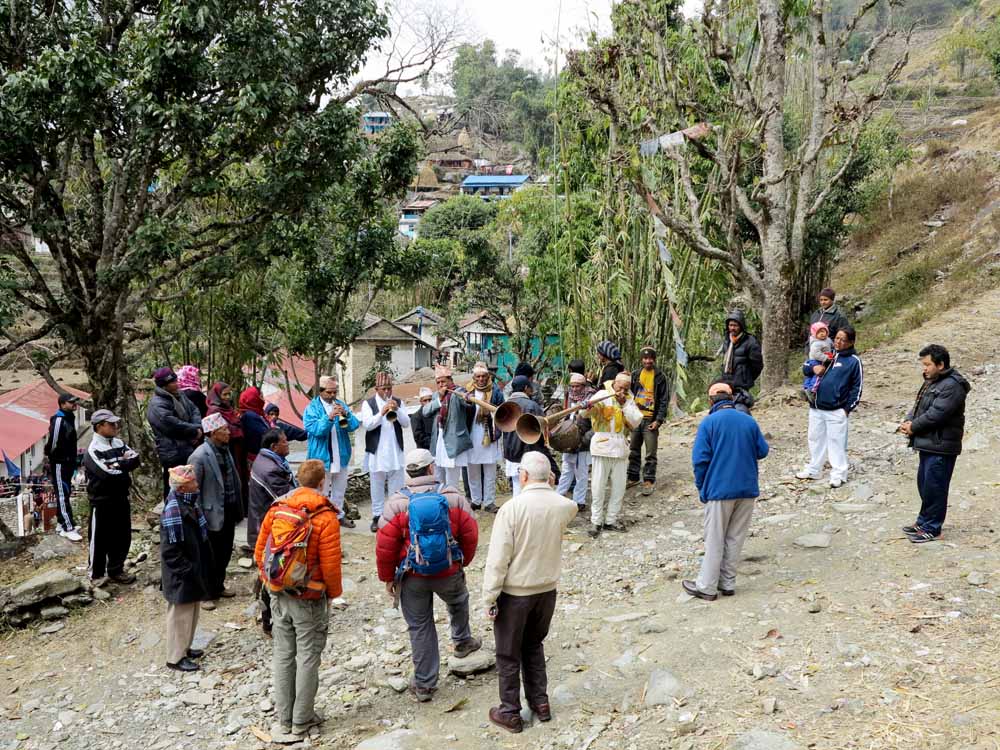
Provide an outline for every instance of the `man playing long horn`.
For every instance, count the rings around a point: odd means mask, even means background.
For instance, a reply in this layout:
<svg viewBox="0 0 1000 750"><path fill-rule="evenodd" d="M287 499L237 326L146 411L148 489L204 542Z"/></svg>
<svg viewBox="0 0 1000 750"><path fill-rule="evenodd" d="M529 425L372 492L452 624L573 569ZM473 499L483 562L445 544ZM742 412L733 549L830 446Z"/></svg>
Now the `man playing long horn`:
<svg viewBox="0 0 1000 750"><path fill-rule="evenodd" d="M459 489L462 481L462 468L468 466L471 450L473 446L471 434L475 412L474 407L464 399L465 390L454 385L451 368L438 364L435 368L437 392L428 404L422 406L422 412L425 416L434 417L431 439L431 449L436 467L443 470L444 475L442 485Z"/></svg>
<svg viewBox="0 0 1000 750"><path fill-rule="evenodd" d="M494 513L498 510L495 503L496 495L496 476L497 462L500 457L500 430L495 424L492 414L482 406L474 405L475 414L471 431L472 446L469 457L468 474L471 506L475 510L482 508L488 512ZM503 392L493 381L492 375L484 362L477 362L472 369L473 381L469 396L498 406L504 402Z"/></svg>

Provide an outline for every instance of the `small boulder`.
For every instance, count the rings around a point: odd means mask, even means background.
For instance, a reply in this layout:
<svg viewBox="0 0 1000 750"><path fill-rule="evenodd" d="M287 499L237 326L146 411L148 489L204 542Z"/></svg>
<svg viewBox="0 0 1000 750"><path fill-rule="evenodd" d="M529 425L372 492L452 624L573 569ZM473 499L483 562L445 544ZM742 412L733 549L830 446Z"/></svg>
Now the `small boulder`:
<svg viewBox="0 0 1000 750"><path fill-rule="evenodd" d="M449 672L454 675L459 676L467 676L486 671L492 668L496 664L495 654L484 649L482 649L462 658L454 656L449 657Z"/></svg>
<svg viewBox="0 0 1000 750"><path fill-rule="evenodd" d="M794 742L786 736L768 731L755 730L739 736L728 746L728 750L802 750L801 746Z"/></svg>
<svg viewBox="0 0 1000 750"><path fill-rule="evenodd" d="M829 547L832 539L831 535L826 533L812 533L800 536L794 540L794 545L805 548L825 548Z"/></svg>
<svg viewBox="0 0 1000 750"><path fill-rule="evenodd" d="M15 607L29 607L38 604L47 599L76 593L81 590L82 586L81 582L69 572L61 569L53 569L33 577L21 583L9 592L8 601L9 605Z"/></svg>
<svg viewBox="0 0 1000 750"><path fill-rule="evenodd" d="M56 605L44 607L40 610L40 614L43 620L57 620L69 615L69 610L65 607Z"/></svg>
<svg viewBox="0 0 1000 750"><path fill-rule="evenodd" d="M364 740L355 746L354 750L415 750L416 744L423 735L419 732L408 729L397 729L390 732L380 734Z"/></svg>
<svg viewBox="0 0 1000 750"><path fill-rule="evenodd" d="M966 576L967 584L974 586L981 586L987 583L988 578L984 573L977 571L972 571Z"/></svg>

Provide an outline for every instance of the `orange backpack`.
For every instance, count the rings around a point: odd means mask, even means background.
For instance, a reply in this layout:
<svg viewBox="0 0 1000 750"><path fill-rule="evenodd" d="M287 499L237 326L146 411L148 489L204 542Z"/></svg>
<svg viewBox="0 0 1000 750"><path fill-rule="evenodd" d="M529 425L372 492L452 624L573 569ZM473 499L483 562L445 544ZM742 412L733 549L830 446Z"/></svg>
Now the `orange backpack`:
<svg viewBox="0 0 1000 750"><path fill-rule="evenodd" d="M271 529L265 546L260 573L261 579L271 592L286 592L299 597L310 590L321 591L326 587L323 582L313 581L307 561L307 550L312 531L312 515L304 509L291 507L285 504L279 504L274 507ZM317 513L327 512L330 508L321 508Z"/></svg>

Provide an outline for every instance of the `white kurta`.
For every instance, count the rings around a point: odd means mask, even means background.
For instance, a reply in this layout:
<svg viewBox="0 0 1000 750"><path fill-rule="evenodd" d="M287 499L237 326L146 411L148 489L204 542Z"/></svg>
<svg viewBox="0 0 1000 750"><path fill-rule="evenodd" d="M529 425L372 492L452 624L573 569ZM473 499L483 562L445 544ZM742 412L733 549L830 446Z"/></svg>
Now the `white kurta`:
<svg viewBox="0 0 1000 750"><path fill-rule="evenodd" d="M364 469L371 472L392 472L405 468L405 459L403 451L398 445L393 424L387 421L380 412L387 401L376 394L375 399L378 409L373 415L368 399L363 403L361 411L361 421L366 431L380 431L377 450L375 454L365 452ZM410 427L410 417L400 401L397 417L399 425L406 430Z"/></svg>
<svg viewBox="0 0 1000 750"><path fill-rule="evenodd" d="M495 464L500 458L500 446L499 441L492 441L489 446L483 447L483 440L485 433L485 428L478 420L482 407L475 405L476 412L471 432L472 448L469 453L468 464ZM471 396L487 402L491 394L476 390Z"/></svg>

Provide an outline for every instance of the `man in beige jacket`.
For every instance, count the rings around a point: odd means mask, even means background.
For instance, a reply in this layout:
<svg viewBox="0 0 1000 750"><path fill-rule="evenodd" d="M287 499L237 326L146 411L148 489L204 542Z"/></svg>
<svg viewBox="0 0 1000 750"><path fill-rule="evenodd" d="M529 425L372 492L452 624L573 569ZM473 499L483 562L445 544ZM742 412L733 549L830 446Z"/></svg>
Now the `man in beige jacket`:
<svg viewBox="0 0 1000 750"><path fill-rule="evenodd" d="M577 512L576 503L558 494L553 488L549 461L543 453L529 452L522 457L519 468L520 494L501 506L494 524L484 574L484 603L493 621L501 705L490 709L489 718L495 724L513 733L522 732L520 692L520 676L523 670L525 694L530 708L542 722L551 720L543 644L555 609L556 589L560 574L562 535Z"/></svg>

